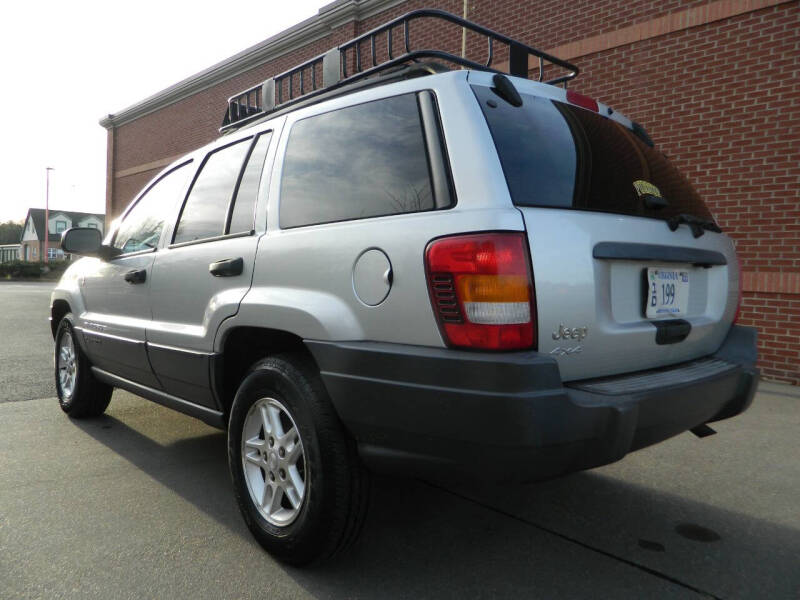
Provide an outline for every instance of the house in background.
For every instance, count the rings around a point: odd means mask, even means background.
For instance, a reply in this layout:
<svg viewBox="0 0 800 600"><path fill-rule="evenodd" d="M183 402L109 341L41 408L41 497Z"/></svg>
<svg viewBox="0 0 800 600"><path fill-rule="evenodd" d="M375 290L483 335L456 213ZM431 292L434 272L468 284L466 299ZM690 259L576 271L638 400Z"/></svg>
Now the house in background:
<svg viewBox="0 0 800 600"><path fill-rule="evenodd" d="M48 260L62 260L66 257L60 247L61 232L73 227L89 227L98 229L103 235L104 231L105 214L99 214L57 210L52 208L49 212L48 227ZM26 217L21 242L19 259L30 262L39 262L44 260L45 209L30 208Z"/></svg>

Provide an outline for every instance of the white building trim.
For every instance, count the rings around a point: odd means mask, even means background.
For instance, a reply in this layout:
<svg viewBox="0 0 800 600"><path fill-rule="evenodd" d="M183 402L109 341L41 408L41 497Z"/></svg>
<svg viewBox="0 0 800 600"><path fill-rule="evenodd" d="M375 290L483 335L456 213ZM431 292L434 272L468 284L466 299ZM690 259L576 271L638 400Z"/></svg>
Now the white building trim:
<svg viewBox="0 0 800 600"><path fill-rule="evenodd" d="M26 221L23 236L21 241L39 241L35 227L34 221L29 214Z"/></svg>

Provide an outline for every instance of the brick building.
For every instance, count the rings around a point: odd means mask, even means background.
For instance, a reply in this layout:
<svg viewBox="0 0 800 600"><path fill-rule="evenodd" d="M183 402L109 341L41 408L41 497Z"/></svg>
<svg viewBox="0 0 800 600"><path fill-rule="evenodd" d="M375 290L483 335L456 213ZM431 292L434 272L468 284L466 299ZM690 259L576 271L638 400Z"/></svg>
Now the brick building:
<svg viewBox="0 0 800 600"><path fill-rule="evenodd" d="M800 134L800 7L797 0L604 0L563 2L551 0L429 0L339 0L320 9L318 15L101 121L108 133L106 214L113 219L156 172L179 156L216 138L228 97L327 50L409 10L431 6L453 12L577 64L582 72L569 88L605 102L644 125L658 145L692 181L725 231L735 238L742 267L743 303L740 323L760 327L760 363L765 376L800 384ZM461 30L442 26L441 30L427 30L412 40L412 46L435 42L455 52L461 51ZM466 39L467 57L478 59L486 54L482 40Z"/></svg>

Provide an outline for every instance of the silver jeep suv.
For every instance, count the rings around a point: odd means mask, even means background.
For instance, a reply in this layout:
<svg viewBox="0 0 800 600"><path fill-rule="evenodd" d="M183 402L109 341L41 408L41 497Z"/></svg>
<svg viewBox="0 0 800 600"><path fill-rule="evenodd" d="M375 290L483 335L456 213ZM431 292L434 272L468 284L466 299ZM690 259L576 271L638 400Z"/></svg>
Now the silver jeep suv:
<svg viewBox="0 0 800 600"><path fill-rule="evenodd" d="M713 431L705 424L741 413L751 403L757 380L755 330L735 325L740 274L733 243L720 230L696 192L638 125L606 105L555 85L576 75L574 66L452 15L431 10L413 12L230 99L219 140L173 163L144 188L101 241L95 229L70 229L62 237L64 251L85 256L68 269L51 297L56 382L61 408L73 418L100 415L117 387L227 429L232 484L246 523L263 547L288 563L303 564L331 556L355 539L365 512L369 470L436 478L527 481L610 463L633 451L691 429L700 436ZM481 64L438 50L412 50L406 43L378 65L375 43L396 47L390 32L422 19L435 18L488 36L490 60ZM548 84L528 80L528 58L569 71ZM508 74L492 69L493 45L507 44ZM449 71L428 58L468 67Z"/></svg>

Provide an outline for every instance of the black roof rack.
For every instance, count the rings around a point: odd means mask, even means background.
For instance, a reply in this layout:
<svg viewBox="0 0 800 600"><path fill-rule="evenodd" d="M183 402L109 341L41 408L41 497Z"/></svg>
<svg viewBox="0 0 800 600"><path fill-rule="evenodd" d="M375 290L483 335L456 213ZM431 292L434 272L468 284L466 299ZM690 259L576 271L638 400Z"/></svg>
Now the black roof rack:
<svg viewBox="0 0 800 600"><path fill-rule="evenodd" d="M229 98L221 132L240 127L261 117L298 102L411 61L416 62L422 59L437 59L478 70L502 72L492 66L495 59L495 43L504 44L508 50L508 74L528 78L528 56L538 57L538 80L543 82L545 66L553 65L568 72L545 82L551 84L565 83L578 75L578 68L572 64L448 12L435 9L422 9L407 13L349 41ZM480 63L440 49L411 49L410 44L410 23L423 18L442 19L487 38L487 56L485 62ZM379 63L376 54L376 44L384 33L386 60ZM402 26L402 53L396 56L393 35ZM369 43L370 50L366 67L362 60L362 45Z"/></svg>

